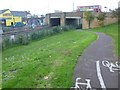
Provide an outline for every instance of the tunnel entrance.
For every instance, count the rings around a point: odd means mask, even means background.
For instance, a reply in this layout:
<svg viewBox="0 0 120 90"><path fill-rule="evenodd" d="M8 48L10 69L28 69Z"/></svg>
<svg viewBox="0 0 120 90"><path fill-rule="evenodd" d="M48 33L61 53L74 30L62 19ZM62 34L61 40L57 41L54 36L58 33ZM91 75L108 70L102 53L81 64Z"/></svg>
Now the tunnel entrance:
<svg viewBox="0 0 120 90"><path fill-rule="evenodd" d="M60 24L60 18L51 18L50 21L51 26L59 26Z"/></svg>
<svg viewBox="0 0 120 90"><path fill-rule="evenodd" d="M75 27L77 29L82 29L82 20L78 18L66 18L66 25L69 25Z"/></svg>

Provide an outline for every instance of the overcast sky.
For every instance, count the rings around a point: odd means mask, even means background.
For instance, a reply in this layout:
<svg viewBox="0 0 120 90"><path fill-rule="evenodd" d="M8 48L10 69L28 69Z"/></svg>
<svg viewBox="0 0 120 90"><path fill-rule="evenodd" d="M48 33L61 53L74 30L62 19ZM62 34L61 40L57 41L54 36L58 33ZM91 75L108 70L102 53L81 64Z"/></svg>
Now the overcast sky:
<svg viewBox="0 0 120 90"><path fill-rule="evenodd" d="M100 5L102 6L102 10L105 11L105 7L104 9L105 6L109 8L113 9L118 7L118 3L120 0L0 0L0 10L5 9L9 9L13 11L29 11L33 14L39 15L49 13L47 12L51 13L55 11L55 10L59 10L65 12L69 12L73 10L73 1L74 3L74 9L78 8L76 7L78 6L93 5Z"/></svg>

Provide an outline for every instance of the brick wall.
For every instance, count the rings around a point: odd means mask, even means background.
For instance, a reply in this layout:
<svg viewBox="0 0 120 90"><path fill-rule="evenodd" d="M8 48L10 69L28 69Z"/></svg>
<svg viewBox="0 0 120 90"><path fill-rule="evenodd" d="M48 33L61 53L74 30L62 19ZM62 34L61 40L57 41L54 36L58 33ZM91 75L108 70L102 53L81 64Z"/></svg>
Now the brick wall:
<svg viewBox="0 0 120 90"><path fill-rule="evenodd" d="M108 25L116 22L119 20L117 18L113 18L111 13L106 14L106 16L107 16L104 21L104 25ZM96 18L92 21L91 26L91 28L100 27L100 26ZM83 29L88 29L88 23L85 19L85 18L83 18L83 23L82 25ZM99 14L98 13L94 13L95 17ZM83 12L83 17L86 17L85 16L85 14Z"/></svg>

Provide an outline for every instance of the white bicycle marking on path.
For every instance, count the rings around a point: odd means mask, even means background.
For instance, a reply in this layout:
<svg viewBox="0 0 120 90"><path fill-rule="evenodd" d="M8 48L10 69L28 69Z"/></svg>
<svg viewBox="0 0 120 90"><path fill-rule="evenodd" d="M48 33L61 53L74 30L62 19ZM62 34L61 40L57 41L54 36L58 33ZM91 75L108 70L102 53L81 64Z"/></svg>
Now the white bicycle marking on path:
<svg viewBox="0 0 120 90"><path fill-rule="evenodd" d="M120 70L120 66L119 62L116 61L115 63L110 62L106 60L104 61L102 61L103 66L108 67L110 71L111 72L115 72L116 70Z"/></svg>
<svg viewBox="0 0 120 90"><path fill-rule="evenodd" d="M82 86L87 86L85 88L87 89L85 90L93 88L91 87L91 83L90 79L85 79L86 83L84 83L80 82L81 78L79 77L77 78L76 79L75 86L74 87L70 87L78 90L81 90ZM119 62L116 61L115 63L110 62L106 60L104 60L103 62L102 60L102 65L109 68L110 72L115 72L116 70L120 70L120 66ZM106 90L106 86L103 79L100 67L100 61L96 61L96 66L97 76L99 80L101 87L102 88L105 90Z"/></svg>
<svg viewBox="0 0 120 90"><path fill-rule="evenodd" d="M70 87L72 88L81 90L82 87L83 86L87 86L85 88L87 89L85 90L90 89L91 89L90 79L85 79L86 81L86 83L84 83L80 82L81 78L77 77L79 78L76 78L75 87ZM82 86L81 86L81 85L82 85Z"/></svg>

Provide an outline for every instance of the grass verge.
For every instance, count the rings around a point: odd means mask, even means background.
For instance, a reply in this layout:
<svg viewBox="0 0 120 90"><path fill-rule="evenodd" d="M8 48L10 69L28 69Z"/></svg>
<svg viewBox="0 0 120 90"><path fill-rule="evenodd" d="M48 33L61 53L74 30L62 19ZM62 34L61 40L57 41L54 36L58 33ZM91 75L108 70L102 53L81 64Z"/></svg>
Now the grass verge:
<svg viewBox="0 0 120 90"><path fill-rule="evenodd" d="M73 30L73 31L64 32L64 33L49 37L39 41L33 42L28 45L15 47L13 48L8 49L3 52L2 63L2 67L3 71L2 75L3 81L3 88L48 88L67 88L71 87L72 83L73 71L77 61L77 59L81 54L86 47L93 41L96 40L97 36L94 33L85 31L82 32Z"/></svg>

